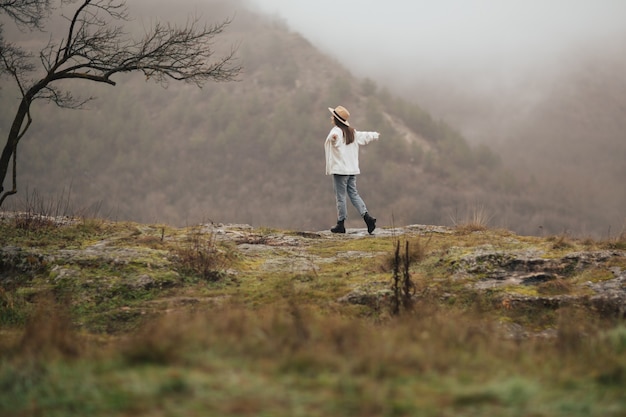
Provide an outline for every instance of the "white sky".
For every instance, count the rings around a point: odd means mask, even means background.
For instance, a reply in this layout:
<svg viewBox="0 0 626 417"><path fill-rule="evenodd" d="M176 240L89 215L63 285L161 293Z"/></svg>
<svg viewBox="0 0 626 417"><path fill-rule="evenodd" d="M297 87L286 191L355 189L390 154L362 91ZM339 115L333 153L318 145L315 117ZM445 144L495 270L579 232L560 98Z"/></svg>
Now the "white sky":
<svg viewBox="0 0 626 417"><path fill-rule="evenodd" d="M340 1L249 0L266 13L283 18L292 30L299 32L321 49L346 62L354 63L351 69L357 76L396 75L409 78L411 74L461 70L482 71L509 71L513 68L525 68L540 63L552 63L563 51L623 36L626 32L626 0L344 0Z"/></svg>

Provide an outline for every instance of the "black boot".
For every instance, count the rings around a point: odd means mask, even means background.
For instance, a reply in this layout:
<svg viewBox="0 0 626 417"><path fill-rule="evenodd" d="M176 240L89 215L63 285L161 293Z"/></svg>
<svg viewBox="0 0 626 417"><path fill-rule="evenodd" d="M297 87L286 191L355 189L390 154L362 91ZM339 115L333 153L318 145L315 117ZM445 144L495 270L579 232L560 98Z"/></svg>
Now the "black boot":
<svg viewBox="0 0 626 417"><path fill-rule="evenodd" d="M376 219L372 217L366 212L363 217L364 220L367 226L368 233L372 235L372 233L376 227Z"/></svg>
<svg viewBox="0 0 626 417"><path fill-rule="evenodd" d="M341 220L336 223L338 224L329 230L333 233L345 233L346 231L345 227L344 226L344 220Z"/></svg>

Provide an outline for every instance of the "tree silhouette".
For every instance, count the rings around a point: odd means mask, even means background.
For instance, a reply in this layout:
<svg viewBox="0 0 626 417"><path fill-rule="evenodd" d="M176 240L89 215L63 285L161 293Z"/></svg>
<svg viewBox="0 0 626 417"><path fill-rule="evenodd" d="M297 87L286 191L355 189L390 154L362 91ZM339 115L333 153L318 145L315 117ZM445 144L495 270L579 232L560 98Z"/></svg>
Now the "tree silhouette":
<svg viewBox="0 0 626 417"><path fill-rule="evenodd" d="M30 111L32 102L38 99L50 101L63 108L79 108L91 98L81 100L59 86L59 80L81 80L116 85L112 77L119 73L141 72L147 78L165 86L170 81L183 81L201 86L208 81L233 81L241 71L241 67L236 64L235 49L220 57L214 57L213 41L232 21L228 19L213 25L202 24L198 18L192 18L184 26L156 23L139 40L135 40L125 32L122 23L129 20L125 0L80 0L69 21L64 39L49 42L38 54L43 76L39 79L30 77L38 69L33 55L20 46L5 41L0 26L0 77L9 77L15 82L22 96L7 137L0 159L0 205L8 196L17 193L17 149L19 142L33 122ZM0 10L12 18L18 26L41 29L53 6L49 0L0 0ZM12 188L6 191L3 186L12 160ZM61 5L75 1L60 0Z"/></svg>
<svg viewBox="0 0 626 417"><path fill-rule="evenodd" d="M14 20L17 25L40 29L43 21L48 15L50 10L50 0L0 0L0 10ZM0 37L2 35L0 31Z"/></svg>

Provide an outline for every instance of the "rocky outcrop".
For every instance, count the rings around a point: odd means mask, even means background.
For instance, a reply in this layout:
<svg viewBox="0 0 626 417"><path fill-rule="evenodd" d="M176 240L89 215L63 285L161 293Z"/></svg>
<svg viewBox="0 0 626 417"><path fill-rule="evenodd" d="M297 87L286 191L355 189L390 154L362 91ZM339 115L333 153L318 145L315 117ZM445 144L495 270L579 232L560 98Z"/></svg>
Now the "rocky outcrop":
<svg viewBox="0 0 626 417"><path fill-rule="evenodd" d="M535 249L512 251L498 251L486 246L464 256L457 261L450 261L454 278L469 281L468 286L478 290L506 289L516 286L528 286L541 294L531 295L503 291L501 297L509 309L521 305L529 305L546 308L557 308L574 303L585 304L604 314L626 317L626 271L619 267L610 267L612 261L624 260L626 256L625 251L613 250L577 251L556 257L552 254L549 258L544 251ZM607 279L579 282L584 271L599 271L601 270L611 271L612 276ZM549 293L542 295L541 291Z"/></svg>
<svg viewBox="0 0 626 417"><path fill-rule="evenodd" d="M379 228L372 237L364 229L351 229L344 235L336 235L326 231L284 231L256 229L248 225L208 224L180 231L176 238L181 241L189 240L194 235L210 236L217 241L226 242L236 248L238 256L253 262L260 273L288 273L301 280L316 276L321 269L348 259L357 261L387 255L379 250L337 250L331 253L319 254L319 246L355 239L373 239L439 237L446 240L446 249L426 251L427 263L434 263L444 276L432 279L451 279L472 291L492 294L505 308L532 307L555 309L574 303L586 305L604 315L626 317L626 252L619 250L548 250L544 241L522 244L513 237L506 237L500 246L489 244L454 246L454 242L464 240L463 235L455 235L455 229L438 226L414 225L398 228ZM0 246L0 282L5 286L38 274L53 282L83 279L88 286L93 280L87 271L93 266L109 265L116 275L98 278L98 286L109 280L111 285L122 286L135 291L165 288L176 284L181 278L174 265L175 259L167 250L138 245L125 244L126 237L117 236L93 242L80 248L45 250L35 247ZM339 302L380 308L389 300L391 281L363 281L338 298ZM164 232L147 226L138 226L134 234L140 236L157 235L162 241ZM420 273L421 264L411 266L413 273ZM233 270L224 272L235 277L240 272ZM501 249L511 244L514 249Z"/></svg>

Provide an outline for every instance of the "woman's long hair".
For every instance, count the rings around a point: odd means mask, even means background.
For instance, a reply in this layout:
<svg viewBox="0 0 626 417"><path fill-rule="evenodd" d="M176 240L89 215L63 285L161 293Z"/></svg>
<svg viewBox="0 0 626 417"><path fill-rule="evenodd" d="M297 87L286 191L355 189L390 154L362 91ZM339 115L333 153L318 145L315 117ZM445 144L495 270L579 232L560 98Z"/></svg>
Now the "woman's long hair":
<svg viewBox="0 0 626 417"><path fill-rule="evenodd" d="M334 124L339 127L342 131L345 139L346 145L348 145L354 142L354 128L347 126L337 119L337 117L334 117Z"/></svg>

